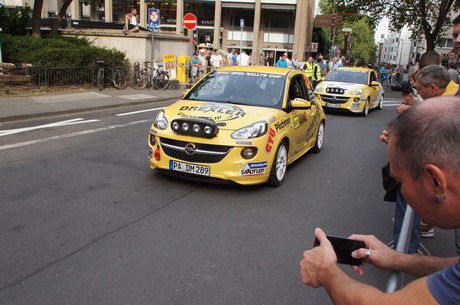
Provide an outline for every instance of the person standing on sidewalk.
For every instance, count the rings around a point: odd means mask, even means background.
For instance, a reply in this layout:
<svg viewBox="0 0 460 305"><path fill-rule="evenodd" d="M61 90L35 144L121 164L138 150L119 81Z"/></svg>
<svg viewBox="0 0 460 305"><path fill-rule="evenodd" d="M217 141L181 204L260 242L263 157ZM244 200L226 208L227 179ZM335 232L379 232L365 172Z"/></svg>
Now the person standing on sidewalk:
<svg viewBox="0 0 460 305"><path fill-rule="evenodd" d="M246 54L246 50L243 49L239 55L237 57L237 65L240 66L248 66L250 63L250 59L248 55Z"/></svg>
<svg viewBox="0 0 460 305"><path fill-rule="evenodd" d="M313 61L314 63L313 57L310 56L305 64L304 69L304 71L309 80L312 85L313 83Z"/></svg>
<svg viewBox="0 0 460 305"><path fill-rule="evenodd" d="M210 59L210 62L213 68L213 69L217 69L223 66L223 61L222 57L217 49L215 49L213 54Z"/></svg>

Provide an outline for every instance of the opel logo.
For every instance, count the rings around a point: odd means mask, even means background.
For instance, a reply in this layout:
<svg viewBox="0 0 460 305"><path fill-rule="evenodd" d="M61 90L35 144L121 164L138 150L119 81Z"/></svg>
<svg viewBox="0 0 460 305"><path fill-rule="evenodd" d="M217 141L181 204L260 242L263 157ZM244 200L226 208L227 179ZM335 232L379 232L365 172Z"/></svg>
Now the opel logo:
<svg viewBox="0 0 460 305"><path fill-rule="evenodd" d="M332 102L333 100L335 103L336 99L336 96L332 96L331 100L332 98Z"/></svg>
<svg viewBox="0 0 460 305"><path fill-rule="evenodd" d="M196 148L195 144L191 143L187 143L189 144L186 144L184 148L185 148L185 151L187 155L192 155L196 152Z"/></svg>

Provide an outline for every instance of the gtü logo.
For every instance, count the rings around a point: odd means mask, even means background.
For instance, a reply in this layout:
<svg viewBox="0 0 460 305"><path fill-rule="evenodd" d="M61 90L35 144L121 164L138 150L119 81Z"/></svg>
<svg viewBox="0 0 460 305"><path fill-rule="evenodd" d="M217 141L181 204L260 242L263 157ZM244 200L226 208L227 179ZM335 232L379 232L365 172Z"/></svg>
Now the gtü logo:
<svg viewBox="0 0 460 305"><path fill-rule="evenodd" d="M266 152L269 153L270 153L273 147L274 142L276 135L276 131L272 128L270 128L269 132L268 141L266 145Z"/></svg>

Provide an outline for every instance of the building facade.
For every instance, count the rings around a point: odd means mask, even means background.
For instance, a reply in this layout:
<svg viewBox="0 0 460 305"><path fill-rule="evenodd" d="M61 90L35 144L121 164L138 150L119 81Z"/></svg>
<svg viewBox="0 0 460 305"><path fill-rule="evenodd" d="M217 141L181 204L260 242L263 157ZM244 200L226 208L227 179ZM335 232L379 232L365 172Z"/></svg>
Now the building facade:
<svg viewBox="0 0 460 305"><path fill-rule="evenodd" d="M253 61L269 51L280 53L298 54L300 61L304 58L311 43L315 6L315 0L286 0L282 1L268 0L160 0L156 1L142 0L137 1L117 0L74 0L68 10L68 14L72 20L78 20L85 19L93 21L123 24L125 14L130 11L130 7L136 7L139 13L141 26L147 27L148 8L160 9L160 31L174 32L178 35L189 36L196 44L205 43L211 44L213 47L228 51L232 49L245 49L252 54ZM43 0L42 18L54 17L65 0ZM188 13L193 13L197 18L197 27L191 31L184 28L183 16ZM19 2L25 2L25 0L0 0L7 6L18 6Z"/></svg>

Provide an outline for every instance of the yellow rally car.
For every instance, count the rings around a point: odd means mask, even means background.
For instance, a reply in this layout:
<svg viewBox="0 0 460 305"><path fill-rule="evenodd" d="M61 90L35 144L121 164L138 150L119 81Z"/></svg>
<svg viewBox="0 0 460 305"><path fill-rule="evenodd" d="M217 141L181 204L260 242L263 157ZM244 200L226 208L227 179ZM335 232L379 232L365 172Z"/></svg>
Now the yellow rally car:
<svg viewBox="0 0 460 305"><path fill-rule="evenodd" d="M151 127L148 142L150 167L167 173L189 178L196 178L219 182L235 182L243 185L267 183L273 186L281 185L285 177L287 165L294 161L309 151L319 152L323 145L325 130L325 116L319 100L314 94L303 71L269 67L245 67L233 66L219 69L207 75L185 93L182 99L164 109L157 114Z"/></svg>
<svg viewBox="0 0 460 305"><path fill-rule="evenodd" d="M332 70L321 83L316 86L315 92L321 99L322 106L326 109L343 110L355 113L359 113L364 116L368 115L369 109L375 108L379 109L383 108L384 91L382 86L377 80L377 74L373 69L363 68L344 67Z"/></svg>

